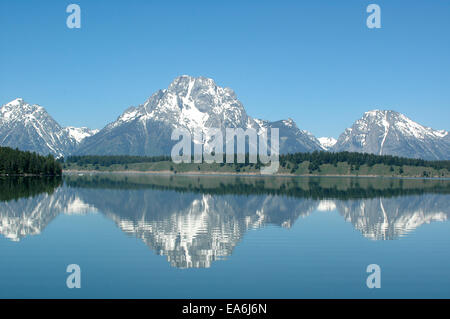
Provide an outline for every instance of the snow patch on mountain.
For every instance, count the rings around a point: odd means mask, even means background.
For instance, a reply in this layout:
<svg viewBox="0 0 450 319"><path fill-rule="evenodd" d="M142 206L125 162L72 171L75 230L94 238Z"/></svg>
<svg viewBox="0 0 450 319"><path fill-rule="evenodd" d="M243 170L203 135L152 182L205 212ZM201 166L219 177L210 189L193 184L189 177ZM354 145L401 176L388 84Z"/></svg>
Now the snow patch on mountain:
<svg viewBox="0 0 450 319"><path fill-rule="evenodd" d="M99 132L99 130L97 129L90 129L86 127L81 127L79 128L70 126L63 129L67 132L67 133L69 137L73 138L77 143L81 143L84 139L93 135Z"/></svg>
<svg viewBox="0 0 450 319"><path fill-rule="evenodd" d="M322 146L324 150L328 150L336 144L337 141L338 140L332 137L321 137L317 139L319 141L321 146Z"/></svg>

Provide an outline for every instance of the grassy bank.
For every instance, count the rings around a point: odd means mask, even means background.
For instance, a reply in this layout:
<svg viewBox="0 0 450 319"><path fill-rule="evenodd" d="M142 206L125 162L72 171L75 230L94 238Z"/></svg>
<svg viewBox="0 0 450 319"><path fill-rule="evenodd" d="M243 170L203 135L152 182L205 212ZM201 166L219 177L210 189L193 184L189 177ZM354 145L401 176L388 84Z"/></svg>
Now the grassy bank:
<svg viewBox="0 0 450 319"><path fill-rule="evenodd" d="M278 175L319 176L374 176L397 177L417 177L450 178L450 171L446 168L436 168L427 166L399 165L373 164L353 165L346 162L338 162L335 164L323 164L319 165L313 170L310 169L311 165L310 161L304 161L299 164L287 161L278 170ZM214 163L210 164L204 163L199 164L191 163L174 164L172 161L166 161L103 165L99 163L64 163L63 168L64 172L83 171L116 172L121 171L147 172L179 174L229 174L252 175L260 174L260 167L256 164L222 164Z"/></svg>

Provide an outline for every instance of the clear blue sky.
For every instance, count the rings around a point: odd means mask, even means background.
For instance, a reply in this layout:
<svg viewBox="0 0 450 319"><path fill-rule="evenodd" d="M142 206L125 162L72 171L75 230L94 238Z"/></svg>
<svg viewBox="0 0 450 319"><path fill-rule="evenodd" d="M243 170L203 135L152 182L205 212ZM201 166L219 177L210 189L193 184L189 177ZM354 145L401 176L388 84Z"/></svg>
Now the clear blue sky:
<svg viewBox="0 0 450 319"><path fill-rule="evenodd" d="M394 109L425 125L438 129L450 129L450 1L392 1L335 1L232 1L228 0L202 1L99 1L31 1L1 0L0 5L0 105L20 96L29 102L43 105L60 124L100 128L114 120L129 106L143 103L156 89L165 88L176 76L184 74L213 77L219 85L233 88L251 116L271 120L293 118L302 129L307 129L317 136L337 136L366 110L377 108ZM66 28L66 8L71 2L81 5L82 27L78 30ZM376 2L381 8L382 29L366 28L366 6Z"/></svg>

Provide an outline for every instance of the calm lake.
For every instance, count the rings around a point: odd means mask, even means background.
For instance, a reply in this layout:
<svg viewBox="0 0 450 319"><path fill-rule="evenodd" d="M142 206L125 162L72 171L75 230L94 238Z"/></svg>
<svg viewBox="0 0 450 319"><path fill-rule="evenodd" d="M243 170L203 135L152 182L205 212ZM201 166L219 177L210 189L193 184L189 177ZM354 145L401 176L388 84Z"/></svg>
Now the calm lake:
<svg viewBox="0 0 450 319"><path fill-rule="evenodd" d="M436 180L376 178L306 178L207 176L182 176L100 174L96 175L68 175L61 178L0 178L0 298L450 298L450 180ZM77 263L81 269L81 289L68 289L66 266ZM375 263L381 267L381 288L368 289L366 267Z"/></svg>

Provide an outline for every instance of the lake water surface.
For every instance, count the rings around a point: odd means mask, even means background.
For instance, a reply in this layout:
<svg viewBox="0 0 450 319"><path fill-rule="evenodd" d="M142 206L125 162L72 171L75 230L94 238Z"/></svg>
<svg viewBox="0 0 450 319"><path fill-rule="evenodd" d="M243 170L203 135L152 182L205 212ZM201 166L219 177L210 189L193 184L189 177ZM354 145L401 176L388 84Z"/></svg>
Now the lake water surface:
<svg viewBox="0 0 450 319"><path fill-rule="evenodd" d="M296 178L209 176L176 176L100 174L82 176L68 175L61 179L37 178L0 178L0 298L450 298L450 180L434 180L373 178ZM369 289L366 284L368 264L378 264L381 268L381 289ZM66 285L68 264L78 264L81 269L81 289L69 289Z"/></svg>

